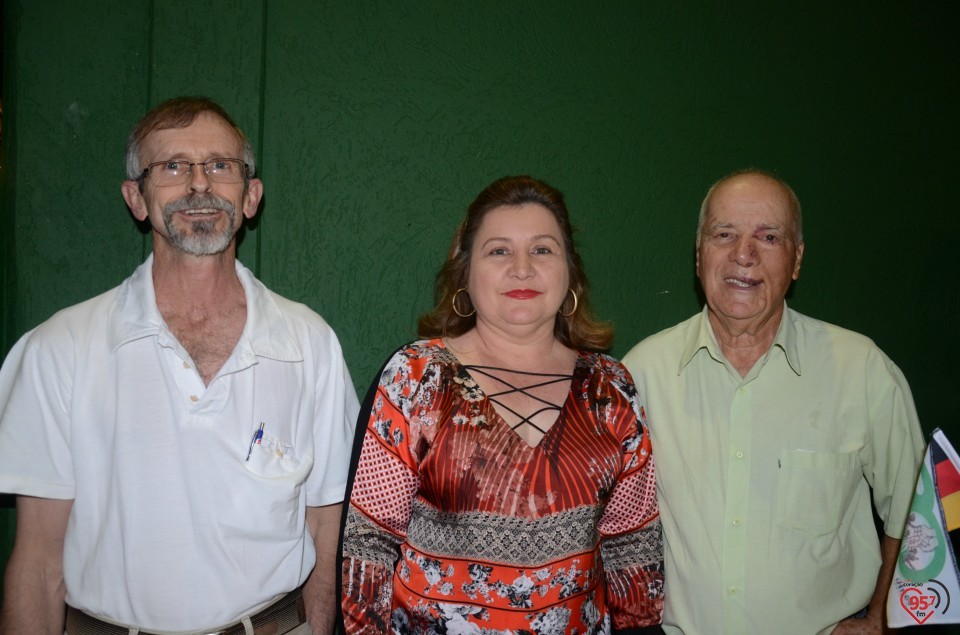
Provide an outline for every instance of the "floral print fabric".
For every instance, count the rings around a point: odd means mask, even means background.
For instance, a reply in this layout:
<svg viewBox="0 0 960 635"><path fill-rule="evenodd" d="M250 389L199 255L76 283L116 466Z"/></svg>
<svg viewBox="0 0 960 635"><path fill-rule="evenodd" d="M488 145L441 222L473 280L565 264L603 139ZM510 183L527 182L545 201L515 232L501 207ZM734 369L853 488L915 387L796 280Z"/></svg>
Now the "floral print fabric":
<svg viewBox="0 0 960 635"><path fill-rule="evenodd" d="M650 446L635 388L620 363L601 354L580 353L560 416L536 446L529 446L503 421L475 381L440 340L416 342L396 353L383 369L371 407L347 511L342 554L342 606L347 633L514 634L597 634L659 623L663 600L662 545Z"/></svg>

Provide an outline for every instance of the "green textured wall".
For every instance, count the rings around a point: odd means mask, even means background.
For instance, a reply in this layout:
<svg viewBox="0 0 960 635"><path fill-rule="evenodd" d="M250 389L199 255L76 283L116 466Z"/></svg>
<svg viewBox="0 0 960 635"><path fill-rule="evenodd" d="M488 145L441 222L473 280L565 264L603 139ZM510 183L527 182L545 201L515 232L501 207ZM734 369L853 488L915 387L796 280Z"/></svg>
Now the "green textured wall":
<svg viewBox="0 0 960 635"><path fill-rule="evenodd" d="M58 309L110 288L122 280L149 251L149 240L129 217L119 192L124 138L135 120L158 100L180 94L206 94L220 101L247 131L257 149L266 192L260 218L244 236L239 255L270 287L321 312L340 335L356 387L362 391L387 353L414 336L415 318L431 305L433 280L464 207L489 181L506 174L530 172L566 192L600 315L618 327L614 353L698 310L692 243L698 204L710 182L736 168L759 165L790 180L805 207L807 246L803 273L790 300L794 308L873 336L910 378L926 431L940 425L960 441L957 326L960 315L956 259L957 99L956 10L927 4L769 3L488 1L484 2L136 1L4 0L2 316L3 347Z"/></svg>

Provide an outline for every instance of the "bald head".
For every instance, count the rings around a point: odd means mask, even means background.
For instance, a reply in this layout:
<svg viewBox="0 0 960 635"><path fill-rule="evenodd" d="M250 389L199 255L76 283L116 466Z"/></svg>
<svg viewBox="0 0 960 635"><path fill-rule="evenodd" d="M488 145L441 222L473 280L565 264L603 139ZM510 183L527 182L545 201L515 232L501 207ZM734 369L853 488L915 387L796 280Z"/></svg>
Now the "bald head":
<svg viewBox="0 0 960 635"><path fill-rule="evenodd" d="M698 249L701 244L704 225L709 214L709 209L711 202L718 192L722 191L752 188L759 186L770 191L772 196L781 196L784 204L788 209L792 223L793 238L795 243L803 243L802 220L801 207L797 196L790 186L783 180L765 171L757 169L747 169L738 171L724 177L712 185L708 191L701 205L696 235L696 245Z"/></svg>

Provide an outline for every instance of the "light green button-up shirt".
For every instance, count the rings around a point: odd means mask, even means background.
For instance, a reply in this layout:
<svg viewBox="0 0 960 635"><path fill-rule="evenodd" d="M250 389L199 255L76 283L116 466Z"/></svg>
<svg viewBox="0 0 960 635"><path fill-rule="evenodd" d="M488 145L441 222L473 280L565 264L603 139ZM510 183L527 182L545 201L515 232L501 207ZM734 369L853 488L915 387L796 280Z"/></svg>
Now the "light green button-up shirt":
<svg viewBox="0 0 960 635"><path fill-rule="evenodd" d="M708 319L707 310L638 344L623 360L634 377L647 413L657 473L657 490L665 538L665 630L671 634L828 634L837 622L866 607L874 590L880 563L879 543L871 510L871 497L888 536L901 537L925 444L909 388L900 370L866 337L786 309L773 345L744 378L723 356Z"/></svg>

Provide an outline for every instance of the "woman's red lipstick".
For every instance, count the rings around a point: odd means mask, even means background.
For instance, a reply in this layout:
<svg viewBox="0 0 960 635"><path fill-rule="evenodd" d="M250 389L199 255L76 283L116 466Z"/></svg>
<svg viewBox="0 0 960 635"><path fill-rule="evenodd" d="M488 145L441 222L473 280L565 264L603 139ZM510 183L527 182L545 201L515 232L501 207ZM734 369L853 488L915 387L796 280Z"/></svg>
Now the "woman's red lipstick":
<svg viewBox="0 0 960 635"><path fill-rule="evenodd" d="M516 299L531 299L538 296L542 294L541 292L529 289L517 289L506 292L504 295Z"/></svg>

